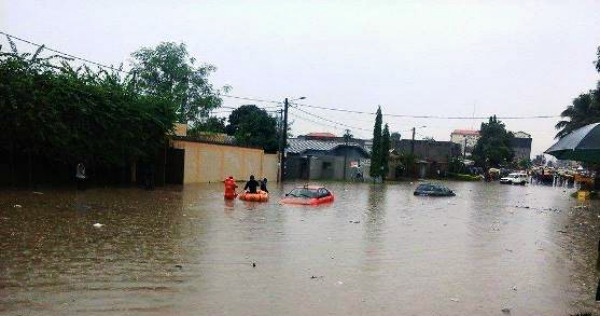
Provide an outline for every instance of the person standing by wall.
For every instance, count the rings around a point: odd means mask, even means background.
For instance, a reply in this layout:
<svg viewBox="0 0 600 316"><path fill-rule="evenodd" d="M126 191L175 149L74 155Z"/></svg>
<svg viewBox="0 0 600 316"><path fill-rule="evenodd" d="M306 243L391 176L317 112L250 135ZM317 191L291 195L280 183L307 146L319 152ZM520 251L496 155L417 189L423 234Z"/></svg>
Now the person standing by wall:
<svg viewBox="0 0 600 316"><path fill-rule="evenodd" d="M78 190L85 190L86 187L85 184L87 176L86 175L86 171L83 162L79 162L76 167L76 176L75 174L76 181L76 185Z"/></svg>

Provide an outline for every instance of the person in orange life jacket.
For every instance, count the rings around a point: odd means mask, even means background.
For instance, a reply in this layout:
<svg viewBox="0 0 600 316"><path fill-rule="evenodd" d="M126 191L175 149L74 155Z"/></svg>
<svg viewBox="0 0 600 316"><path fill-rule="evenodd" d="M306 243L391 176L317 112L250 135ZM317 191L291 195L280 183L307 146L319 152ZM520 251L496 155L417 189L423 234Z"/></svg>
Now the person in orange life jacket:
<svg viewBox="0 0 600 316"><path fill-rule="evenodd" d="M233 177L234 176L230 176L224 180L225 187L224 198L227 199L234 199L237 195L236 190L237 186Z"/></svg>
<svg viewBox="0 0 600 316"><path fill-rule="evenodd" d="M245 185L244 190L249 193L257 193L257 189L259 186L258 180L257 182L252 174L250 177L250 179Z"/></svg>

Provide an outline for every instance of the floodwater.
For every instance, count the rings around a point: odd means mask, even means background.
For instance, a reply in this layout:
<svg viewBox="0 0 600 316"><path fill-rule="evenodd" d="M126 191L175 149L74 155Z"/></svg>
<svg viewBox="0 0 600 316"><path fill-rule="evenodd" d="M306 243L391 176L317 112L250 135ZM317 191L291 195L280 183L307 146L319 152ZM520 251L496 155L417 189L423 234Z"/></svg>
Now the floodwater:
<svg viewBox="0 0 600 316"><path fill-rule="evenodd" d="M333 204L316 207L278 205L281 195L299 183L287 183L282 187L272 187L269 203L225 202L222 197L222 183L161 188L149 192L137 188L70 190L0 192L0 314L13 315L431 315L561 315L587 311L598 312L595 294L599 276L597 268L600 205L595 202L580 202L569 196L566 189L532 185L516 186L487 183L446 182L458 195L450 198L417 197L412 195L416 182L380 185L364 183L327 183L337 198Z"/></svg>

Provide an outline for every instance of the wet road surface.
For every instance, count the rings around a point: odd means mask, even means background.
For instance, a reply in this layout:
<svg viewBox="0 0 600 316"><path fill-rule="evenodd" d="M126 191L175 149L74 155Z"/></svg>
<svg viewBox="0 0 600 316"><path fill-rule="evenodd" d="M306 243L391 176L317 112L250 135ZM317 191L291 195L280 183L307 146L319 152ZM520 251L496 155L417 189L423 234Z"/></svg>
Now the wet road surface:
<svg viewBox="0 0 600 316"><path fill-rule="evenodd" d="M568 196L569 190L534 185L520 186L479 183L446 182L458 195L450 198L416 197L412 193L417 183L377 185L362 183L326 183L336 196L335 203L318 207L278 205L281 195L300 183L287 183L282 187L271 187L271 197L268 203L226 202L222 199L222 184L191 185L146 191L137 188L117 189L96 188L81 192L67 189L43 191L39 194L28 191L0 191L0 314L13 315L460 315L533 315L566 315L577 312L600 310L594 300L599 275L596 268L600 218L598 202L580 202Z"/></svg>

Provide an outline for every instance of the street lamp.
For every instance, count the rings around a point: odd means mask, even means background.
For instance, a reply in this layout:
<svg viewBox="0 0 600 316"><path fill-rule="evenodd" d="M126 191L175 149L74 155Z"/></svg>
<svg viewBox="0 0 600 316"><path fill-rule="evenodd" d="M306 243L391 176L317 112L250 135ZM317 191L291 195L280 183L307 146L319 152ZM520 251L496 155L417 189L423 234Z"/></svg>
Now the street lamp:
<svg viewBox="0 0 600 316"><path fill-rule="evenodd" d="M303 96L295 99L289 100L286 97L284 101L283 120L283 125L281 134L280 147L280 159L279 164L280 162L279 168L280 166L279 173L279 182L283 182L284 178L285 164L285 149L287 145L287 140L288 118L288 114L289 102L306 99L307 98Z"/></svg>

